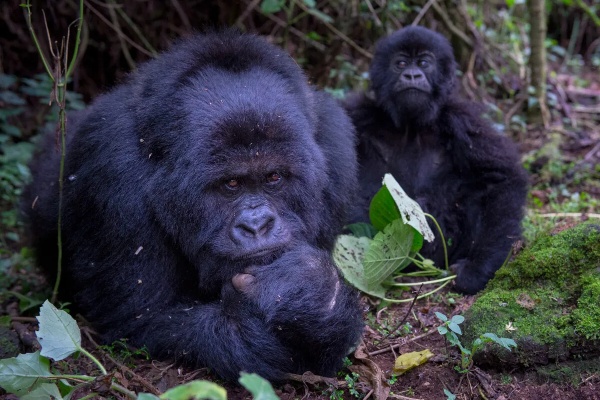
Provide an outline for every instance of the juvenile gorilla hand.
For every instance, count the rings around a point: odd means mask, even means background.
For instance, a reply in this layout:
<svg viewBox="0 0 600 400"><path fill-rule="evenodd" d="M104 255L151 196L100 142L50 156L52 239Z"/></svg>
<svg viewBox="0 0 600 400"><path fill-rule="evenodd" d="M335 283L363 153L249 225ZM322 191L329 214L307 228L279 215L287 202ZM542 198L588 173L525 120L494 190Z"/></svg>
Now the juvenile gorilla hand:
<svg viewBox="0 0 600 400"><path fill-rule="evenodd" d="M360 329L355 329L363 324L359 315L347 311L358 309L358 296L342 280L328 253L307 246L303 246L287 253L272 264L250 267L243 273L235 275L232 279L233 286L265 319L266 325L272 327L273 332L291 351L296 362L300 359L307 369L317 374L330 375L340 369L339 360L329 356L350 351L360 338ZM343 341L339 336L345 336Z"/></svg>

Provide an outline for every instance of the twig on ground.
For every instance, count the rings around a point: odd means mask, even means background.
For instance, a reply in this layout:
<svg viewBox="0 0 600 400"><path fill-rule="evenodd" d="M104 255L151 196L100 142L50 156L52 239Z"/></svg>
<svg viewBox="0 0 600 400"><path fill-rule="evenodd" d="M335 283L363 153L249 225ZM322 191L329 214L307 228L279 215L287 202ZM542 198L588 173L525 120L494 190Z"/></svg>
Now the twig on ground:
<svg viewBox="0 0 600 400"><path fill-rule="evenodd" d="M545 213L541 214L535 214L538 216L546 218L562 217L577 218L589 218L600 219L600 214L592 213Z"/></svg>
<svg viewBox="0 0 600 400"><path fill-rule="evenodd" d="M120 369L125 373L131 374L134 380L138 382L146 389L157 396L162 393L153 385L143 377L139 375L129 368L120 362L116 360L100 347L98 343L93 339L89 331L85 329L82 329L86 336L89 341L90 341L97 351L99 351L108 359Z"/></svg>
<svg viewBox="0 0 600 400"><path fill-rule="evenodd" d="M407 343L421 339L430 335L433 333L437 333L437 329L431 329L430 331L418 336L405 340L404 340L400 343L395 344L383 349L372 351L374 352L369 352L369 356L372 356L382 354L399 348L402 346L407 344Z"/></svg>
<svg viewBox="0 0 600 400"><path fill-rule="evenodd" d="M416 292L416 293L405 315L398 325L393 329L388 332L388 334L383 337L385 339L398 330L405 322L410 314L412 309L420 294L423 286L423 284L421 284Z"/></svg>

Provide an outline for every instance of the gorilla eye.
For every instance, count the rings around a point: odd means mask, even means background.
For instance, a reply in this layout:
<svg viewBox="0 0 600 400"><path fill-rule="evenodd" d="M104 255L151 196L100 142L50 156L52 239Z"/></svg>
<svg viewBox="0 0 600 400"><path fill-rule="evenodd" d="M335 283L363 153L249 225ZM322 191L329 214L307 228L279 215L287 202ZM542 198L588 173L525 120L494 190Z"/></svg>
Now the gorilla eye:
<svg viewBox="0 0 600 400"><path fill-rule="evenodd" d="M427 60L421 59L423 60L419 60L417 64L419 66L417 67L423 68L428 66L429 65L429 61Z"/></svg>
<svg viewBox="0 0 600 400"><path fill-rule="evenodd" d="M225 182L225 184L226 188L232 190L237 190L239 187L239 181L236 179L230 179Z"/></svg>
<svg viewBox="0 0 600 400"><path fill-rule="evenodd" d="M275 184L281 181L282 177L281 176L278 172L273 172L269 174L268 174L266 178L268 184Z"/></svg>
<svg viewBox="0 0 600 400"><path fill-rule="evenodd" d="M408 64L407 62L403 60L399 60L397 63L397 66L401 68L406 68Z"/></svg>

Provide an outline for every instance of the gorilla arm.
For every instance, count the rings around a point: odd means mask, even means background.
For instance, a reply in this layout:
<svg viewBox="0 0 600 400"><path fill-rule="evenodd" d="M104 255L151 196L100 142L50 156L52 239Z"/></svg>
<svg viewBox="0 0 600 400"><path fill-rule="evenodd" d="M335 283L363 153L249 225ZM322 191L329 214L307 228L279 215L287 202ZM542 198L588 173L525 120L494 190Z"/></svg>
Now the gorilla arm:
<svg viewBox="0 0 600 400"><path fill-rule="evenodd" d="M342 280L328 253L308 247L300 247L284 255L271 265L248 268L245 273L236 275L233 279L234 286L259 308L264 315L269 326L273 327L277 337L287 348L292 349L294 361L302 366L301 370L309 370L317 374L331 376L341 367L340 354L347 354L359 341L363 324L361 315L355 312L358 308L358 296Z"/></svg>
<svg viewBox="0 0 600 400"><path fill-rule="evenodd" d="M477 197L471 204L472 209L466 211L469 220L473 222L468 227L474 232L465 232L473 239L467 256L455 262L452 268L459 274L454 284L465 293L474 293L481 289L503 263L509 254L512 243L520 237L520 227L527 190L527 175L521 166L518 152L511 140L497 133L483 120L474 116L473 105L466 103L457 103L445 107L440 118L440 127L446 127L444 134L448 136L453 163L459 174L470 179L464 179L473 186L469 192Z"/></svg>

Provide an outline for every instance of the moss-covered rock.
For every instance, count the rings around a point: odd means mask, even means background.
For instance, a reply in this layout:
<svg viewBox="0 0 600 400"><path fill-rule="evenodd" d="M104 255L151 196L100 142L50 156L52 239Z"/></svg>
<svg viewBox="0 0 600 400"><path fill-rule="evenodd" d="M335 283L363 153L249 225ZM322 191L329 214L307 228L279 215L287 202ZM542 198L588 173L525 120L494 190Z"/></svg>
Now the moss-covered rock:
<svg viewBox="0 0 600 400"><path fill-rule="evenodd" d="M510 352L490 344L474 358L479 365L502 367L541 365L571 359L600 358L600 226L586 223L553 235L543 236L517 256L514 261L500 269L466 314L464 338L467 344L484 333L490 332L502 337L512 338L517 342L518 348Z"/></svg>

